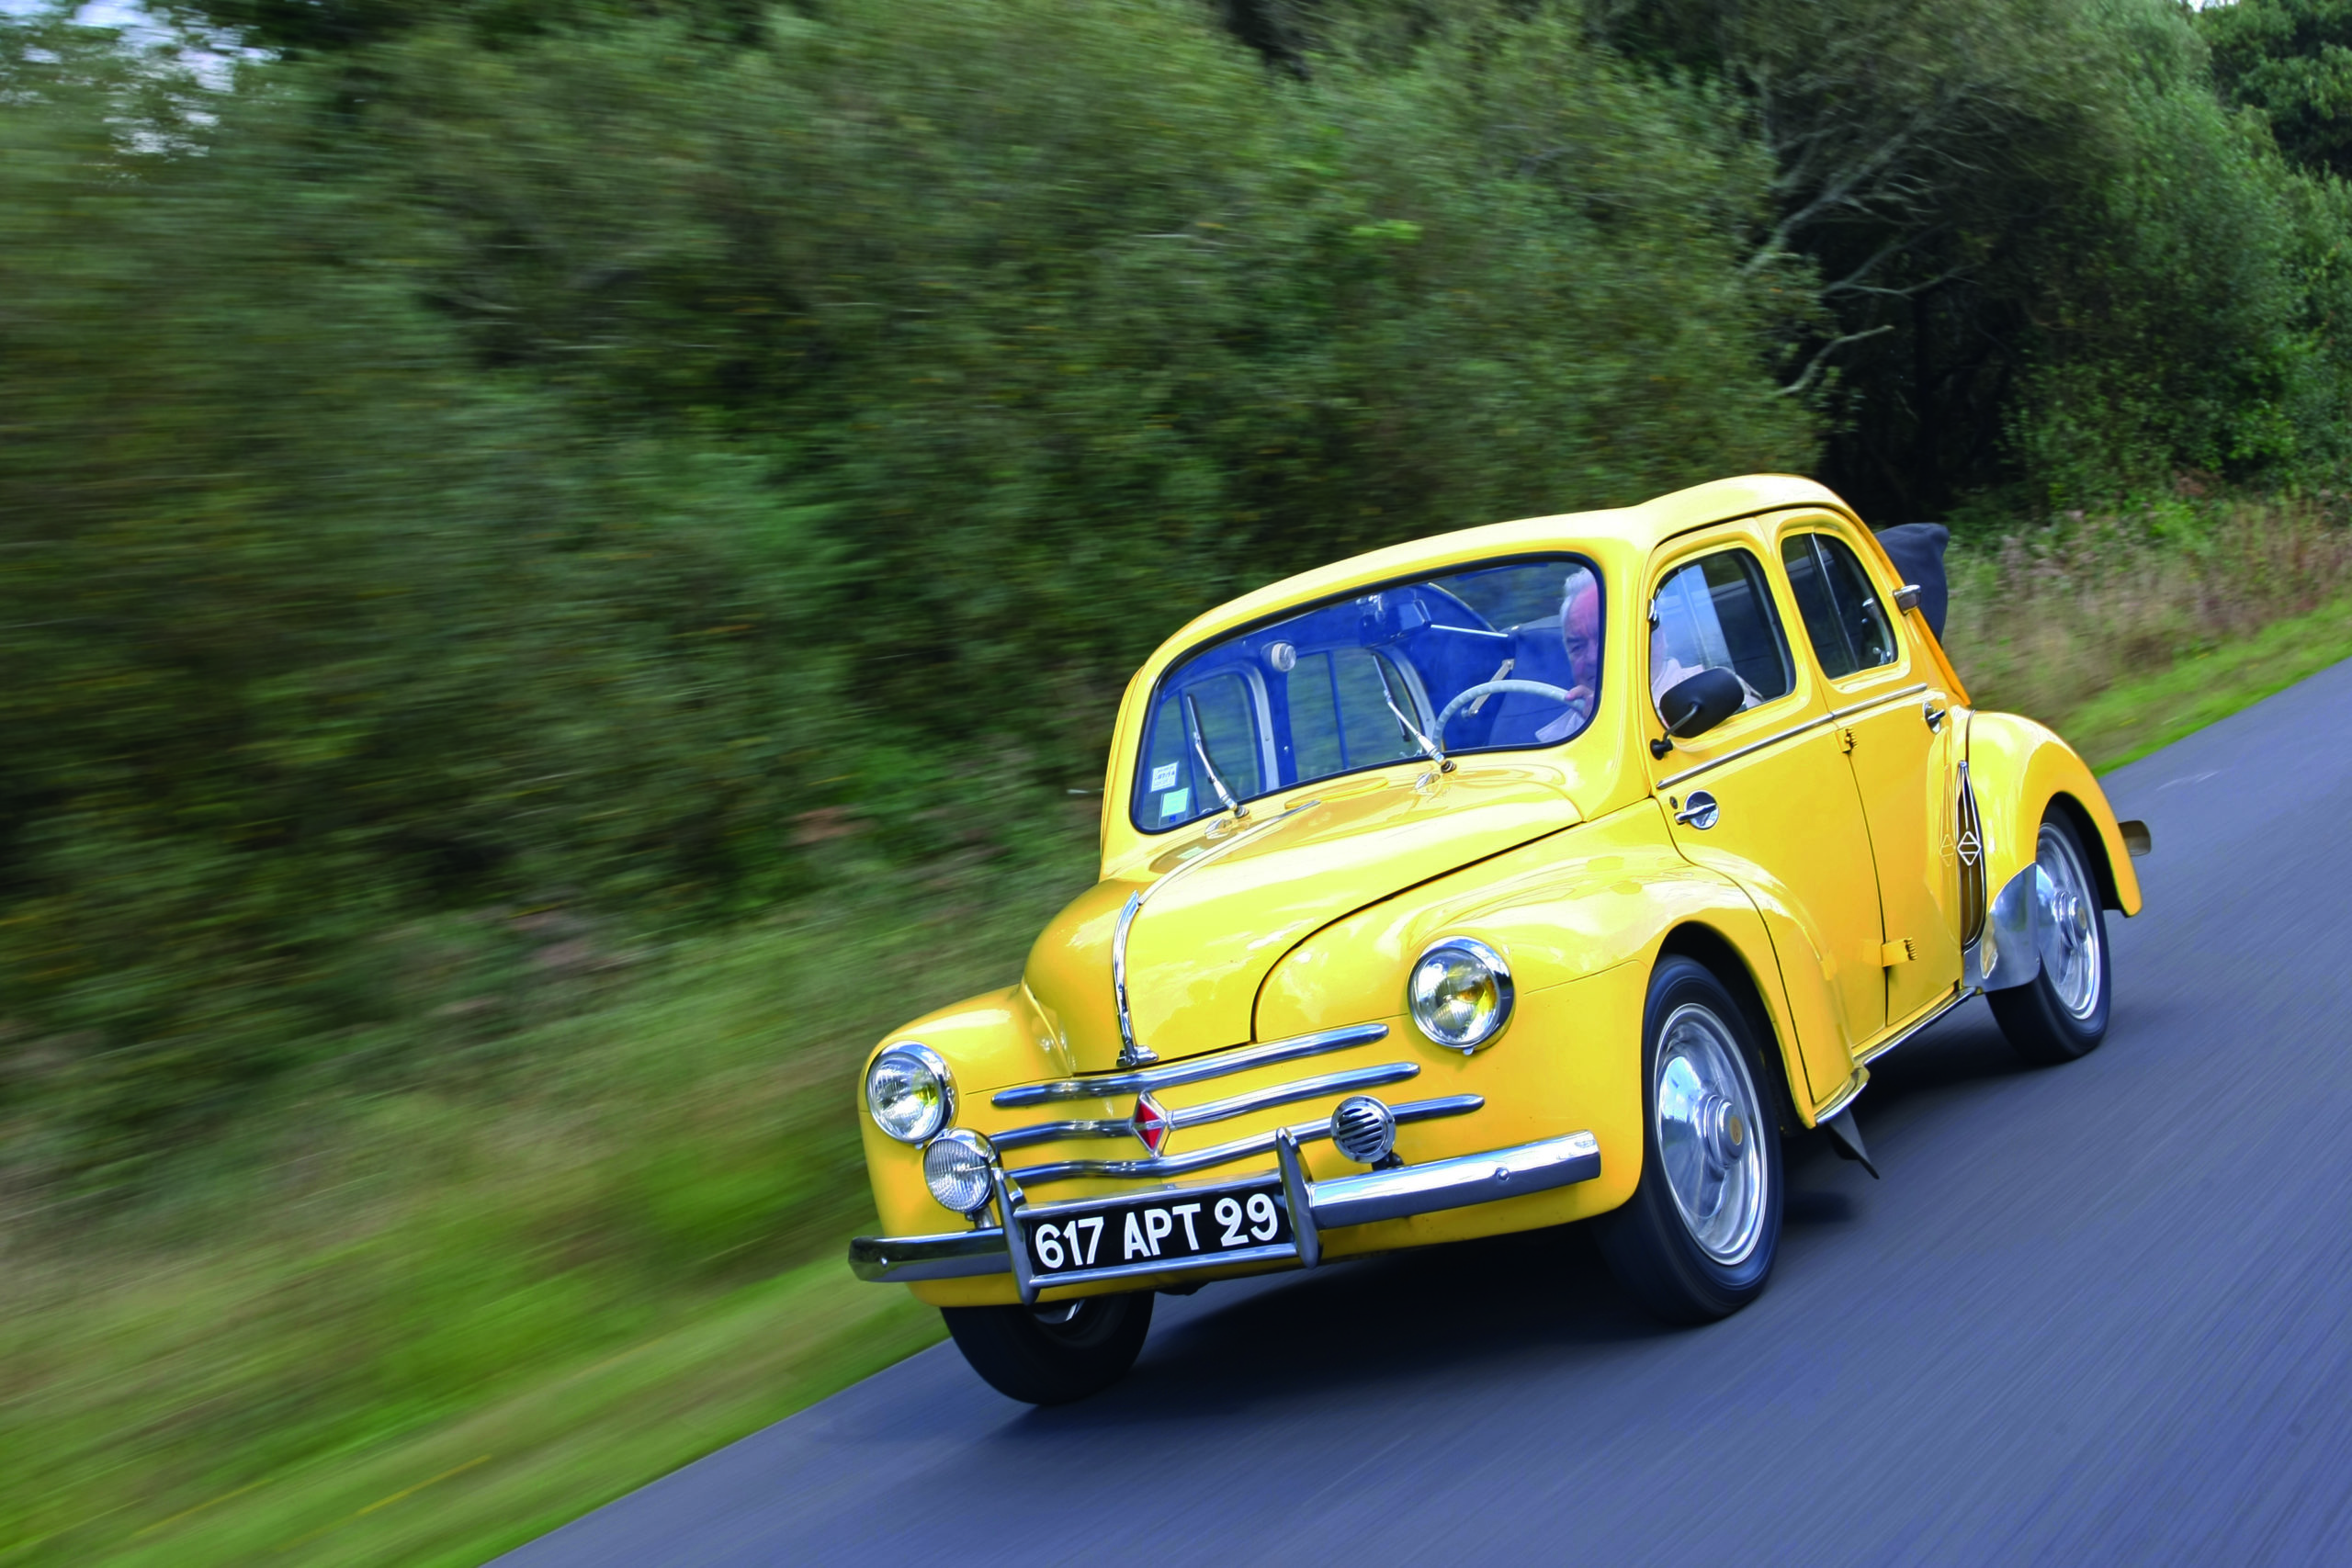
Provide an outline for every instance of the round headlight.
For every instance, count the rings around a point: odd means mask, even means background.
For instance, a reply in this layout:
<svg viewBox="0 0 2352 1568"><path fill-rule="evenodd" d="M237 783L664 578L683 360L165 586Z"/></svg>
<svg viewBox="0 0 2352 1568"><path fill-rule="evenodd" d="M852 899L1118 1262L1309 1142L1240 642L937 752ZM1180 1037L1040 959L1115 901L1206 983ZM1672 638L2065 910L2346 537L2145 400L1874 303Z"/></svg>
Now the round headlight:
<svg viewBox="0 0 2352 1568"><path fill-rule="evenodd" d="M909 1043L890 1045L876 1057L866 1073L865 1089L867 1106L877 1126L890 1137L906 1143L922 1143L951 1122L955 1111L952 1079L944 1061L924 1045Z"/></svg>
<svg viewBox="0 0 2352 1568"><path fill-rule="evenodd" d="M926 1146L923 1156L924 1176L933 1197L944 1207L960 1214L970 1214L988 1205L992 1192L988 1172L991 1148L984 1137L967 1130L954 1130L938 1136Z"/></svg>
<svg viewBox="0 0 2352 1568"><path fill-rule="evenodd" d="M1499 953L1485 943L1464 938L1448 938L1426 949L1412 969L1408 989L1409 1010L1418 1027L1434 1043L1468 1053L1488 1041L1505 1023L1512 1009L1514 991L1509 969Z"/></svg>

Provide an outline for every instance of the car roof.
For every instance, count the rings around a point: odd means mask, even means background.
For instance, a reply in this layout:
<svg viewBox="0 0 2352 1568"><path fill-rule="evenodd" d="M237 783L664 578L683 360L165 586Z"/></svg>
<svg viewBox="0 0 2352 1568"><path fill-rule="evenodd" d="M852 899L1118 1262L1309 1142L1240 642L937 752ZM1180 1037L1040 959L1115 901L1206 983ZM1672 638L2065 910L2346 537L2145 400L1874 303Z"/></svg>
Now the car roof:
<svg viewBox="0 0 2352 1568"><path fill-rule="evenodd" d="M1803 506L1821 506L1851 517L1851 510L1829 489L1801 476L1766 474L1722 479L1663 495L1632 507L1552 515L1487 525L1405 542L1340 560L1263 586L1200 615L1167 639L1145 669L1155 672L1173 652L1261 620L1291 605L1322 600L1373 584L1434 573L1466 560L1564 547L1578 543L1618 546L1620 553L1644 558L1661 542L1698 527L1754 513Z"/></svg>

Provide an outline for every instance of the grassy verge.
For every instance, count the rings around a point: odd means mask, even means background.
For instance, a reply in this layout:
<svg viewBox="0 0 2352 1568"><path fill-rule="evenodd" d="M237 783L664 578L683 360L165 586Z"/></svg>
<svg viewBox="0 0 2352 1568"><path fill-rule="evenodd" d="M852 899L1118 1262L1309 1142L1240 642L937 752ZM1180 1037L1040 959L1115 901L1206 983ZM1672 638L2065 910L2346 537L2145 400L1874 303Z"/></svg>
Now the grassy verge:
<svg viewBox="0 0 2352 1568"><path fill-rule="evenodd" d="M2112 686L2075 711L2065 721L2066 737L2101 772L2122 766L2346 659L2352 659L2352 598L2272 624L2242 639L2192 655L2155 673Z"/></svg>
<svg viewBox="0 0 2352 1568"><path fill-rule="evenodd" d="M42 1555L133 1564L276 1562L345 1565L473 1562L542 1534L647 1480L820 1399L939 1338L938 1317L897 1291L878 1291L853 1280L830 1258L713 1301L679 1328L635 1340L611 1354L548 1367L512 1393L400 1437L316 1456L134 1528L135 1512L118 1510L34 1545Z"/></svg>
<svg viewBox="0 0 2352 1568"><path fill-rule="evenodd" d="M616 985L596 1009L485 1047L469 1040L403 1083L323 1080L271 1106L209 1160L184 1159L165 1190L133 1210L0 1229L0 1564L476 1562L829 1393L937 1337L936 1316L846 1275L841 1246L870 1216L854 1112L854 1064L874 1037L915 1010L1004 983L1038 923L1084 879L1081 841L1023 869L998 865L928 887L898 882L881 906L835 905L684 945Z"/></svg>
<svg viewBox="0 0 2352 1568"><path fill-rule="evenodd" d="M469 1562L529 1540L648 1480L825 1396L941 1337L937 1315L898 1291L879 1291L851 1279L833 1257L721 1299L683 1326L577 1367L560 1369L482 1409L337 1463L322 1463L155 1533L124 1562L250 1561L264 1554L333 1563Z"/></svg>
<svg viewBox="0 0 2352 1568"><path fill-rule="evenodd" d="M847 1278L838 1248L868 1214L850 1089L855 1059L879 1032L914 1011L1005 981L1044 916L1083 881L1090 845L1072 824L1031 861L934 868L925 883L876 869L842 879L875 890L679 946L628 968L573 1012L494 1037L458 1018L419 1020L400 1077L332 1071L281 1093L212 1152L187 1156L140 1206L110 1213L0 1215L0 1563L476 1562L802 1406L937 1337L934 1315ZM2278 508L2091 524L1959 547L1950 645L1979 703L2045 717L2103 768L2123 763L2352 653L2352 542L2318 507Z"/></svg>

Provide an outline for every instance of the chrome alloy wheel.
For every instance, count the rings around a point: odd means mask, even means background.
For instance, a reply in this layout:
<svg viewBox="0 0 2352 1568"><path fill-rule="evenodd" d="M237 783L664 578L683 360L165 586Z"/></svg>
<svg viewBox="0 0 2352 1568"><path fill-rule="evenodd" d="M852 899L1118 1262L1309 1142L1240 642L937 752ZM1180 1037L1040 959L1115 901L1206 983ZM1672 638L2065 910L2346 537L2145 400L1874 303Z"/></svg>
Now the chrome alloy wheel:
<svg viewBox="0 0 2352 1568"><path fill-rule="evenodd" d="M2042 823L2037 843L2035 890L2038 904L2036 938L2043 967L2056 999L2075 1019L2087 1021L2099 1003L2102 929L2098 919L2098 897L2071 840L2053 823Z"/></svg>
<svg viewBox="0 0 2352 1568"><path fill-rule="evenodd" d="M1691 1238L1709 1258L1725 1266L1742 1262L1757 1247L1764 1223L1766 1170L1758 1096L1741 1054L1724 1021L1706 1007L1689 1002L1676 1009L1664 1023L1657 1054L1656 1141L1669 1190Z"/></svg>

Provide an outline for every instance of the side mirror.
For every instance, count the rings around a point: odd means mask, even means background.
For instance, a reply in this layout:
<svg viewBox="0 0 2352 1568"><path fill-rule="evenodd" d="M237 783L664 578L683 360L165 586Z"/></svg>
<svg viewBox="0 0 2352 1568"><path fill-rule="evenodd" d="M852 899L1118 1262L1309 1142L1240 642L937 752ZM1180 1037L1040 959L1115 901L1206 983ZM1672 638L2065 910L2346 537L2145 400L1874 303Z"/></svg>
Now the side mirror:
<svg viewBox="0 0 2352 1568"><path fill-rule="evenodd" d="M1737 676L1728 669L1712 668L1691 675L1667 691L1657 704L1669 735L1683 740L1702 734L1741 710L1746 699L1745 688Z"/></svg>

